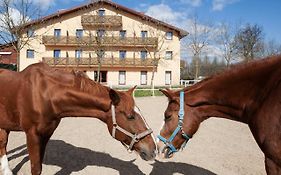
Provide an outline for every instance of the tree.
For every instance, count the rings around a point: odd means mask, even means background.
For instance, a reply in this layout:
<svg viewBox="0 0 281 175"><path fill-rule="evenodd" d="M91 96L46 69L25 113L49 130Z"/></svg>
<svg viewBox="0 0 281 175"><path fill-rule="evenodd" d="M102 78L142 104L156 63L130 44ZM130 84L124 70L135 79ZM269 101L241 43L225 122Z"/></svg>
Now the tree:
<svg viewBox="0 0 281 175"><path fill-rule="evenodd" d="M0 42L2 45L11 44L17 53L17 68L19 71L19 54L21 49L28 45L30 40L36 38L34 35L33 30L30 28L28 29L24 27L31 19L35 19L41 16L41 11L39 6L34 4L31 0L1 0L0 5ZM24 34L24 33L29 33L25 35Z"/></svg>
<svg viewBox="0 0 281 175"><path fill-rule="evenodd" d="M228 24L223 22L219 28L219 29L217 37L217 41L218 43L221 47L222 51L222 55L224 59L226 62L226 64L227 68L230 64L235 58L235 54L234 33L234 28Z"/></svg>
<svg viewBox="0 0 281 175"><path fill-rule="evenodd" d="M192 52L194 61L195 61L195 78L198 78L200 70L200 55L205 48L209 45L211 40L212 40L212 36L211 35L212 29L211 25L203 25L199 24L199 21L197 16L195 14L190 21L189 36L187 37L185 47Z"/></svg>
<svg viewBox="0 0 281 175"><path fill-rule="evenodd" d="M269 41L264 43L264 56L269 56L280 55L281 53L281 44L276 42L275 40L271 40Z"/></svg>
<svg viewBox="0 0 281 175"><path fill-rule="evenodd" d="M262 51L263 41L263 32L261 27L256 24L254 25L247 24L245 27L240 29L236 34L234 40L236 53L246 62L250 62L249 61L254 59L254 57L258 56L258 54Z"/></svg>
<svg viewBox="0 0 281 175"><path fill-rule="evenodd" d="M152 62L152 74L150 82L150 85L152 90L152 94L154 97L154 81L155 73L157 70L158 62L159 64L160 60L165 58L164 52L167 50L168 50L169 45L165 45L166 37L165 33L161 27L161 25L157 24L153 27L150 27L144 23L145 24L142 24L138 27L142 30L143 29L147 30L148 28L147 34L148 32L149 37L143 37L142 40L146 43L143 48L146 52L148 54L148 58L150 58ZM149 24L149 21L146 22Z"/></svg>

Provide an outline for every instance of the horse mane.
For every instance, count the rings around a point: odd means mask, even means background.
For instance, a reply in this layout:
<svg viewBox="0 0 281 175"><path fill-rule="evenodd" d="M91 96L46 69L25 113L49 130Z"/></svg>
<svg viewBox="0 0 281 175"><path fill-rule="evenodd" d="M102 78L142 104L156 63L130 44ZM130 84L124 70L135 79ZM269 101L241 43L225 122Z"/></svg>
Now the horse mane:
<svg viewBox="0 0 281 175"><path fill-rule="evenodd" d="M255 70L261 67L265 67L269 65L274 65L278 63L281 64L281 55L277 56L272 56L261 59L257 59L245 64L244 62L233 65L232 65L228 68L222 71L216 73L206 78L190 87L185 87L184 89L185 93L187 91L194 90L199 88L205 84L210 82L211 81L219 78L222 79L226 78L224 79L230 78L234 75L240 74L240 76L242 76L250 72L255 72Z"/></svg>
<svg viewBox="0 0 281 175"><path fill-rule="evenodd" d="M109 88L99 83L94 81L87 76L86 73L85 73L81 71L72 71L72 73L74 76L76 80L77 85L80 89L83 92L93 94L104 94L108 92L109 90Z"/></svg>
<svg viewBox="0 0 281 175"><path fill-rule="evenodd" d="M24 71L23 69L22 74L35 75L39 75L38 79L44 77L51 81L55 83L60 84L63 86L67 86L67 87L76 89L76 90L95 95L96 94L102 93L104 94L108 92L109 88L100 84L100 83L94 81L89 78L85 73L81 71L73 70L71 72L59 69L53 68L52 68L48 65L44 63L37 63L27 67Z"/></svg>

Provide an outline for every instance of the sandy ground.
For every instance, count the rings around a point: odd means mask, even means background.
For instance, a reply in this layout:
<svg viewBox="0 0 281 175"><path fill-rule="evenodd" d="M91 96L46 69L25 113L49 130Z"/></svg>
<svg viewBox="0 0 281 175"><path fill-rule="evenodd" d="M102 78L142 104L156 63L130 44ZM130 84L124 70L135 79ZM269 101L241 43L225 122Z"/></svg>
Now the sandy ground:
<svg viewBox="0 0 281 175"><path fill-rule="evenodd" d="M188 144L184 151L176 154L172 159L166 160L157 160L153 162L148 162L144 161L134 153L129 154L119 142L114 140L107 131L105 124L95 119L84 118L78 119L72 118L62 119L62 121L49 142L47 148L43 166L43 175L79 175L91 175L95 174L104 175L136 175L140 174L151 175L172 175L176 174L203 175L221 174L222 175L240 175L244 174L261 175L265 174L263 155L254 140L247 126L243 124L223 119L209 119L200 126L199 130L193 138ZM26 175L30 175L30 164L26 149L24 133L18 132L11 132L8 146L10 165L15 174ZM143 98L137 98L136 101L154 132L154 134L158 134L163 118L163 113L167 105L167 99L164 97L145 97Z"/></svg>

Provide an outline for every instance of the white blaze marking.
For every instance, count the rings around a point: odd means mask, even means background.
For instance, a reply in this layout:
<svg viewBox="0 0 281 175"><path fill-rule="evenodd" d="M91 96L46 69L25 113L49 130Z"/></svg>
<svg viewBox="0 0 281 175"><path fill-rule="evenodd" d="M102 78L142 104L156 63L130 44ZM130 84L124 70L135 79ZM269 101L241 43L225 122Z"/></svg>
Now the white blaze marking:
<svg viewBox="0 0 281 175"><path fill-rule="evenodd" d="M1 158L1 169L3 173L3 175L13 175L13 174L9 167L8 160L7 156L5 155L4 154Z"/></svg>

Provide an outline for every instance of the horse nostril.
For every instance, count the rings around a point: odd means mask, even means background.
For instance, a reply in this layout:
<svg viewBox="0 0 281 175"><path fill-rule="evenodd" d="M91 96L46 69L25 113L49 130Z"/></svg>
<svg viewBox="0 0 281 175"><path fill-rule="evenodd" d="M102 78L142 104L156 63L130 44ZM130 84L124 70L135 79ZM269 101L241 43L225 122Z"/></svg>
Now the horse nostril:
<svg viewBox="0 0 281 175"><path fill-rule="evenodd" d="M150 153L149 153L145 151L141 151L140 154L140 155L142 159L147 161L152 160L156 157L156 153L153 151Z"/></svg>
<svg viewBox="0 0 281 175"><path fill-rule="evenodd" d="M141 152L140 156L141 154L141 158L142 156L143 158L147 157L147 156L146 152Z"/></svg>

